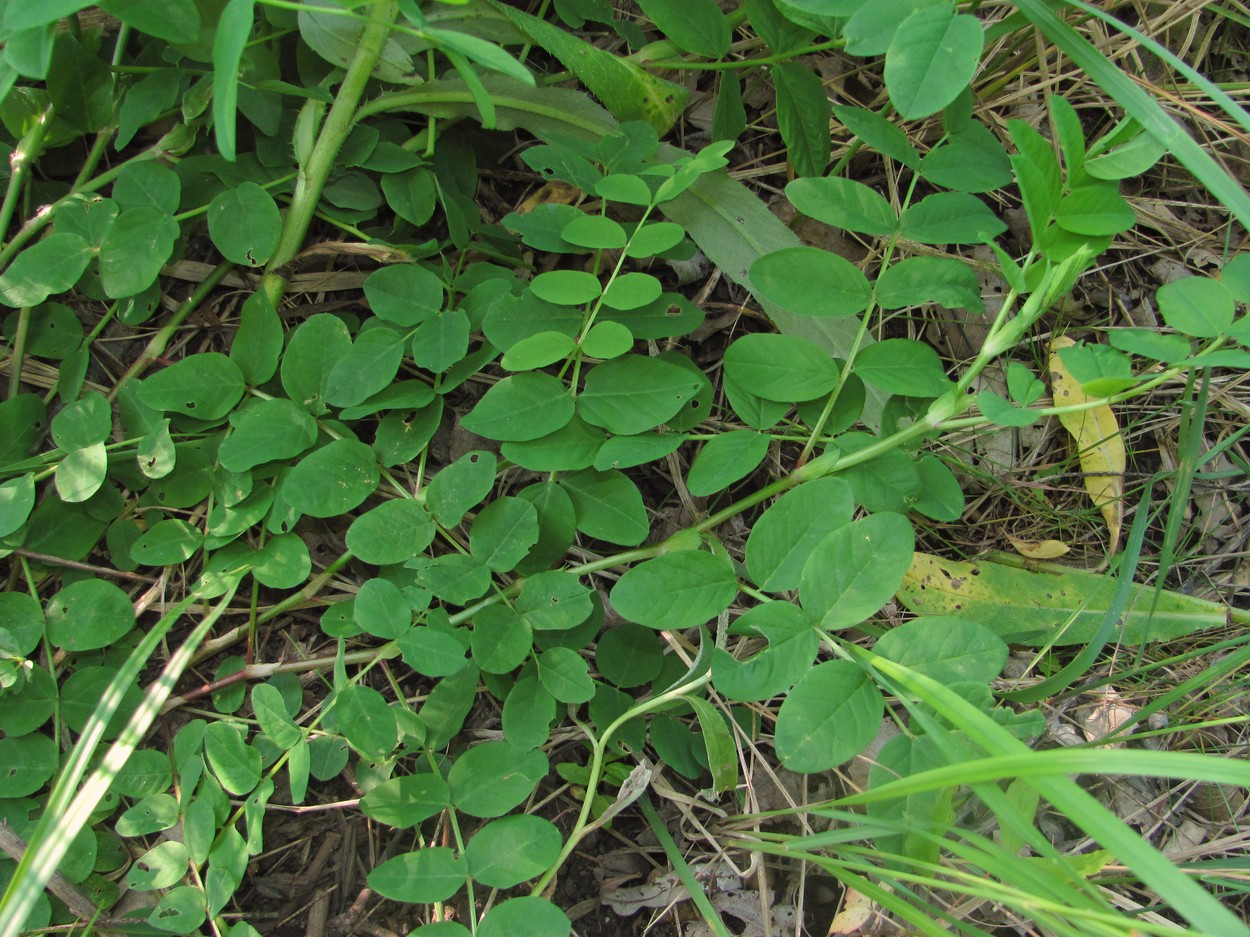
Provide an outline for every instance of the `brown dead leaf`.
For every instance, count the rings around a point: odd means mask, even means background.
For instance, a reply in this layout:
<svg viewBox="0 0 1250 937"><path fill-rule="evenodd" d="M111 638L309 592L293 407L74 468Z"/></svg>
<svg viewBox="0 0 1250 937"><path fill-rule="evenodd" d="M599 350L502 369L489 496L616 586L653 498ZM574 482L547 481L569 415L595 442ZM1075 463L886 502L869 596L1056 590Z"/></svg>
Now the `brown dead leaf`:
<svg viewBox="0 0 1250 937"><path fill-rule="evenodd" d="M1137 708L1123 700L1119 693L1110 687L1104 687L1098 695L1098 700L1095 705L1084 713L1081 722L1081 728L1088 741L1097 742L1114 733L1136 715ZM1125 744L1121 741L1105 743L1108 748L1122 748Z"/></svg>
<svg viewBox="0 0 1250 937"><path fill-rule="evenodd" d="M1122 495L1126 460L1124 444L1116 418L1110 406L1102 405L1089 409L1058 414L1060 422L1073 437L1084 475L1085 486L1094 503L1102 512L1110 533L1110 551L1115 552L1121 532L1123 513ZM1072 339L1063 336L1053 339L1050 346L1049 369L1055 406L1068 406L1086 403L1090 399L1062 362L1057 352L1076 343Z"/></svg>
<svg viewBox="0 0 1250 937"><path fill-rule="evenodd" d="M1039 541L1027 541L1008 536L1008 540L1016 551L1027 558L1041 560L1050 560L1064 555L1070 551L1070 547L1062 542L1051 539Z"/></svg>
<svg viewBox="0 0 1250 937"><path fill-rule="evenodd" d="M530 212L540 204L575 204L584 194L577 188L567 183L560 181L553 181L545 184L518 205L516 209L517 214L526 214Z"/></svg>
<svg viewBox="0 0 1250 937"><path fill-rule="evenodd" d="M850 935L861 932L872 920L877 907L868 897L852 888L847 888L844 894L842 906L830 925L828 932L829 937L836 935Z"/></svg>

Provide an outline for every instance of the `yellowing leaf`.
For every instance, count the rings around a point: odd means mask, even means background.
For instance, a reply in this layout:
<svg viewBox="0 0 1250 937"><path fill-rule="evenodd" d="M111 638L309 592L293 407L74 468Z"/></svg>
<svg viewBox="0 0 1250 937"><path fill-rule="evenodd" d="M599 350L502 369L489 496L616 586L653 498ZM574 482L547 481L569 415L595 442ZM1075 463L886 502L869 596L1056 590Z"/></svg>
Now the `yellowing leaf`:
<svg viewBox="0 0 1250 937"><path fill-rule="evenodd" d="M1008 536L1008 539L1016 551L1027 558L1041 560L1050 560L1064 555L1071 550L1069 546L1059 541L1051 539L1040 541L1027 541Z"/></svg>
<svg viewBox="0 0 1250 937"><path fill-rule="evenodd" d="M1074 439L1084 475L1085 485L1094 503L1101 511L1107 523L1111 537L1111 552L1115 550L1121 532L1123 509L1122 499L1125 464L1125 449L1116 418L1110 406L1102 405L1089 409L1058 414L1060 421ZM1049 363L1053 399L1056 406L1082 405L1089 400L1078 382L1064 365L1058 354L1061 349L1073 346L1076 342L1066 337L1058 337L1051 341Z"/></svg>
<svg viewBox="0 0 1250 937"><path fill-rule="evenodd" d="M1034 646L1049 643L1064 645L1088 643L1098 631L1113 597L1113 586L1105 576L1080 570L1033 570L991 561L963 562L917 552L898 592L899 603L917 615L954 615L980 623L1010 643ZM1165 590L1156 597L1153 588L1134 584L1118 628L1117 643L1128 646L1156 640L1169 640L1201 630L1220 626L1228 619L1224 605Z"/></svg>
<svg viewBox="0 0 1250 937"><path fill-rule="evenodd" d="M528 214L541 204L575 204L583 195L582 191L565 182L556 180L545 184L523 201L516 209L517 214Z"/></svg>

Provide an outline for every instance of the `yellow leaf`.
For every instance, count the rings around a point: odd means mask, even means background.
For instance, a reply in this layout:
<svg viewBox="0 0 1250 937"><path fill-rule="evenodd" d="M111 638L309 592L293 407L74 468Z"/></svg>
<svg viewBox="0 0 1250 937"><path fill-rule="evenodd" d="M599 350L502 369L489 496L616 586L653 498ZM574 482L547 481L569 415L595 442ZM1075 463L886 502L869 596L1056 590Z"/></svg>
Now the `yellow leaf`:
<svg viewBox="0 0 1250 937"><path fill-rule="evenodd" d="M1041 560L1050 560L1064 555L1071 550L1069 546L1059 541L1051 539L1040 541L1027 541L1008 536L1008 540L1016 551L1027 558Z"/></svg>
<svg viewBox="0 0 1250 937"><path fill-rule="evenodd" d="M556 180L545 184L517 206L516 213L522 215L527 214L541 204L573 204L583 197L582 191L567 183Z"/></svg>
<svg viewBox="0 0 1250 937"><path fill-rule="evenodd" d="M1085 486L1093 501L1102 513L1110 531L1111 552L1115 551L1121 531L1123 510L1122 500L1125 464L1125 449L1116 418L1110 406L1100 405L1089 409L1059 414L1060 422L1074 439L1084 475ZM1057 352L1076 343L1067 337L1058 337L1051 341L1049 363L1053 399L1056 406L1084 405L1090 399L1064 365Z"/></svg>

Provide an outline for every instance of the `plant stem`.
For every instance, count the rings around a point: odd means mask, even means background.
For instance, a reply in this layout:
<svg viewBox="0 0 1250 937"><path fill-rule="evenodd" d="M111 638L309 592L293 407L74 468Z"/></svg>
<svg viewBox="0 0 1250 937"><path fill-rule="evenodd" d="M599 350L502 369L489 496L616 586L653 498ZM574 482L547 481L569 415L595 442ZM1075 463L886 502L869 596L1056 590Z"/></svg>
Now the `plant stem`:
<svg viewBox="0 0 1250 937"><path fill-rule="evenodd" d="M24 184L29 167L42 151L46 131L54 112L54 108L50 104L18 144L10 158L11 174L3 201L0 205L0 240L7 232L16 208L17 201ZM4 264L3 254L0 254L0 264Z"/></svg>
<svg viewBox="0 0 1250 937"><path fill-rule="evenodd" d="M185 320L226 276L234 266L230 261L224 261L215 267L149 342L141 355L118 381L108 396L108 400L113 400L123 385L129 380L142 374L148 366L163 354L169 342Z"/></svg>
<svg viewBox="0 0 1250 937"><path fill-rule="evenodd" d="M369 9L370 18L332 106L327 115L307 164L301 168L278 245L267 266L262 287L277 308L286 289L286 278L276 272L295 258L304 245L311 222L341 147L357 117L357 108L395 19L396 7L392 0L373 0Z"/></svg>
<svg viewBox="0 0 1250 937"><path fill-rule="evenodd" d="M23 307L19 313L17 328L13 343L10 368L10 374L6 397L11 398L16 397L20 392L22 367L29 330L31 311L30 307Z"/></svg>

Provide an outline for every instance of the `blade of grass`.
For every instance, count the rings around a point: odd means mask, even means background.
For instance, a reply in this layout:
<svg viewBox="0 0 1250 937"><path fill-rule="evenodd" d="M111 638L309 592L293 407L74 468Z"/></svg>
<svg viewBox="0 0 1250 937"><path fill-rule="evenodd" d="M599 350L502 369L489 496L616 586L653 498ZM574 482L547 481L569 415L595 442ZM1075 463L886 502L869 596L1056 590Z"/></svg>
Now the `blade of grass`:
<svg viewBox="0 0 1250 937"><path fill-rule="evenodd" d="M1067 778L1048 774L1029 776L1029 783L1053 806L1112 853L1198 931L1216 937L1250 937L1250 928L1200 885L1176 869L1172 862L1142 839L1094 797ZM965 738L992 756L1039 756L982 711L940 683L909 668L851 645L846 648L847 653L878 674L883 683L894 687L919 724L936 737L951 735L927 709L909 701L915 696L962 732ZM1102 765L1107 765L1110 752L1098 752Z"/></svg>
<svg viewBox="0 0 1250 937"><path fill-rule="evenodd" d="M1135 82L1059 16L1044 0L1016 0L1016 6L1050 41L1064 52L1093 80L1178 159L1244 227L1250 227L1250 195L1142 89Z"/></svg>
<svg viewBox="0 0 1250 937"><path fill-rule="evenodd" d="M237 587L237 579L173 654L116 740L79 791L78 787L104 731L120 703L125 689L135 680L160 643L189 608L204 598L197 590L175 605L144 637L118 671L91 716L78 743L57 782L27 848L0 901L0 937L17 937L32 907L81 830L115 778L147 732L183 671L189 666L194 651L229 605Z"/></svg>
<svg viewBox="0 0 1250 937"><path fill-rule="evenodd" d="M638 802L651 828L665 852L666 856L679 877L706 924L717 937L732 937L730 932L711 903L703 887L698 881L693 871L682 855L680 851L648 797L644 794Z"/></svg>

